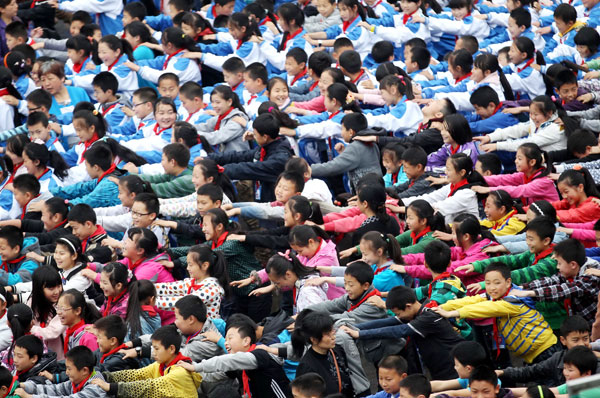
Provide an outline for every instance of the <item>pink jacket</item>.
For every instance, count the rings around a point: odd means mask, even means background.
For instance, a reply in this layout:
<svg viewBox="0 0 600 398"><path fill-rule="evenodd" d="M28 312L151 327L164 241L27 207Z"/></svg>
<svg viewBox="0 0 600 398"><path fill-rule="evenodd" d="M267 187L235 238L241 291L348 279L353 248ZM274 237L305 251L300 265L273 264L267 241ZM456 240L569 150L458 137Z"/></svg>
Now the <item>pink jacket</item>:
<svg viewBox="0 0 600 398"><path fill-rule="evenodd" d="M514 198L524 197L527 201L527 205L539 200L546 200L552 202L559 200L558 193L553 181L547 177L539 177L526 184L524 182L524 173L518 172L519 173L495 175L484 177L487 183L492 190L504 190Z"/></svg>
<svg viewBox="0 0 600 398"><path fill-rule="evenodd" d="M564 223L563 225L567 228L573 229L573 234L570 236L573 238L581 241L587 247L595 247L596 237L595 232L593 229L595 221L591 221L584 223Z"/></svg>
<svg viewBox="0 0 600 398"><path fill-rule="evenodd" d="M293 106L297 107L297 108L315 111L319 113L325 112L326 110L324 103L324 96L322 95L308 101L302 102L297 102L293 103Z"/></svg>
<svg viewBox="0 0 600 398"><path fill-rule="evenodd" d="M357 207L352 207L336 213L333 212L323 216L324 222L324 230L329 232L346 233L354 231L361 226L366 217ZM404 224L399 221L396 215L388 209L385 209L390 216L395 217L401 227L401 233L404 232L403 229ZM388 198L385 202L396 205L397 204L397 200Z"/></svg>
<svg viewBox="0 0 600 398"><path fill-rule="evenodd" d="M127 292L115 303L109 308L107 315L117 315L125 320L127 312L128 303L129 297L129 293ZM108 303L108 298L105 298L105 300L99 311L104 317L104 311L106 310Z"/></svg>
<svg viewBox="0 0 600 398"><path fill-rule="evenodd" d="M489 258L488 254L481 251L486 247L490 245L496 245L496 243L488 239L483 239L473 244L466 252L460 246L451 247L451 263L447 270L460 278L465 286L474 283L480 282L485 279L483 274L467 274L463 272L456 272L455 269L460 266L469 264L475 261L484 260ZM406 265L405 268L407 274L413 277L425 279L431 279L431 274L424 264L424 253L402 255Z"/></svg>
<svg viewBox="0 0 600 398"><path fill-rule="evenodd" d="M49 350L54 351L57 355L57 360L61 360L64 359L63 345L64 341L63 335L67 328L61 322L57 314L48 323L45 327L40 326L39 322L34 320L34 324L31 329L31 333L41 339L45 342Z"/></svg>

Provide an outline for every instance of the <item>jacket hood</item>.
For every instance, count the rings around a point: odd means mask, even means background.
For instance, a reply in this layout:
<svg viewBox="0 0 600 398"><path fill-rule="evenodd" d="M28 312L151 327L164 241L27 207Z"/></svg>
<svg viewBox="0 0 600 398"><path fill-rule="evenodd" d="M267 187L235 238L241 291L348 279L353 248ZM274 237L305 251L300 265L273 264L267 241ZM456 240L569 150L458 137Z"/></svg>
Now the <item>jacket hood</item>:
<svg viewBox="0 0 600 398"><path fill-rule="evenodd" d="M39 254L41 253L40 248L40 246L37 238L33 237L26 237L23 241L23 246L21 250L21 255L24 255L30 252L33 252Z"/></svg>
<svg viewBox="0 0 600 398"><path fill-rule="evenodd" d="M587 259L586 257L586 261L579 271L579 275L584 275L587 269L600 269L600 262L588 257Z"/></svg>
<svg viewBox="0 0 600 398"><path fill-rule="evenodd" d="M50 351L44 354L43 354L41 358L38 362L30 371L30 373L36 375L44 370L48 370L52 374L54 374L57 366L57 356L55 352Z"/></svg>

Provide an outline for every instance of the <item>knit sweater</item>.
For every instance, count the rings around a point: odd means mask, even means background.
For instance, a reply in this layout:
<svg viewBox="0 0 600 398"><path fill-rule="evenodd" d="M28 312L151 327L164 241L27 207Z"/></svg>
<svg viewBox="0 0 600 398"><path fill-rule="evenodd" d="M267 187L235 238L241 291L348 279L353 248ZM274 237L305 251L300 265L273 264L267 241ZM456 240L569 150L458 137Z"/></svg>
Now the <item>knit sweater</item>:
<svg viewBox="0 0 600 398"><path fill-rule="evenodd" d="M192 169L187 167L183 172L176 176L166 174L154 175L140 175L141 178L151 183L152 188L159 198L169 198L185 196L195 192L194 186L191 180L192 176Z"/></svg>

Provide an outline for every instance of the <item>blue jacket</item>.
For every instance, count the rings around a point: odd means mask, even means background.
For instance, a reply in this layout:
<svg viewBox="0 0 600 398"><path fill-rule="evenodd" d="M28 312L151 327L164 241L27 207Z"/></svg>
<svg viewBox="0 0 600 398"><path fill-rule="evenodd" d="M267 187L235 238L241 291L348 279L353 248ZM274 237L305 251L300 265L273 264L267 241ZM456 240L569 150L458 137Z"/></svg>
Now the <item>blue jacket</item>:
<svg viewBox="0 0 600 398"><path fill-rule="evenodd" d="M90 98L84 89L80 87L66 86L71 102L68 104L63 105L58 103L54 97L52 97L52 104L49 113L55 116L60 124L71 124L73 116L73 111L76 104L80 102L91 102Z"/></svg>
<svg viewBox="0 0 600 398"><path fill-rule="evenodd" d="M73 205L84 203L92 207L105 207L114 206L121 203L118 197L118 186L107 178L111 175L107 175L100 181L96 180L81 182L73 185L51 189L52 194L68 200ZM120 175L120 172L116 174Z"/></svg>
<svg viewBox="0 0 600 398"><path fill-rule="evenodd" d="M39 264L35 261L24 256L29 252L34 252L40 255L40 247L37 238L32 237L28 237L23 239L23 245L19 254L18 261L15 259L8 261L14 261L6 263L3 258L0 270L0 286L14 285L21 282L28 282L32 280L32 273L38 268Z"/></svg>
<svg viewBox="0 0 600 398"><path fill-rule="evenodd" d="M493 132L497 129L502 128L508 127L519 123L519 120L515 116L511 114L507 114L502 112L501 108L493 115L486 119L482 119L478 116L473 113L472 118L474 120L469 120L469 124L474 135L481 135Z"/></svg>

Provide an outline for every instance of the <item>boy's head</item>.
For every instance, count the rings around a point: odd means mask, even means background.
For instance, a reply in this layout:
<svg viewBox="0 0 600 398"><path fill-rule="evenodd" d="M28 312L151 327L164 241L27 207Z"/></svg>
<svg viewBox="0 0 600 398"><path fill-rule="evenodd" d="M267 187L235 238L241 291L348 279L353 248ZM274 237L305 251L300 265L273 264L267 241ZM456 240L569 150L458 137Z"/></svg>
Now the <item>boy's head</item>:
<svg viewBox="0 0 600 398"><path fill-rule="evenodd" d="M360 55L357 51L353 50L345 50L339 57L339 65L341 70L346 76L355 75L361 71L362 63Z"/></svg>
<svg viewBox="0 0 600 398"><path fill-rule="evenodd" d="M197 209L200 215L204 215L208 210L215 208L220 208L222 203L223 197L223 190L219 185L211 183L207 183L197 188Z"/></svg>
<svg viewBox="0 0 600 398"><path fill-rule="evenodd" d="M344 288L350 300L357 300L371 287L374 276L371 266L362 261L357 261L348 265L344 273Z"/></svg>
<svg viewBox="0 0 600 398"><path fill-rule="evenodd" d="M49 127L49 121L48 117L45 113L37 111L29 114L26 123L28 130L30 136L33 141L37 139L41 140L45 142L49 139L51 135Z"/></svg>
<svg viewBox="0 0 600 398"><path fill-rule="evenodd" d="M470 35L464 35L459 38L456 42L454 50L464 49L468 51L472 55L476 54L479 50L479 43L478 39L474 36Z"/></svg>
<svg viewBox="0 0 600 398"><path fill-rule="evenodd" d="M576 129L567 139L567 151L575 157L580 159L588 156L591 152L591 148L598 145L598 139L594 133L589 130L585 129Z"/></svg>
<svg viewBox="0 0 600 398"><path fill-rule="evenodd" d="M341 133L342 137L345 142L351 142L352 138L358 133L368 128L368 123L366 117L362 113L358 113L354 112L356 113L351 113L344 116L341 123L342 127Z"/></svg>
<svg viewBox="0 0 600 398"><path fill-rule="evenodd" d="M66 373L70 380L74 384L78 384L88 378L93 371L96 364L96 359L93 352L88 347L80 345L73 348L67 352L65 360Z"/></svg>
<svg viewBox="0 0 600 398"><path fill-rule="evenodd" d="M400 389L400 382L407 377L408 365L405 359L399 355L390 355L383 358L378 365L378 376L379 384L384 391L392 396L398 393Z"/></svg>
<svg viewBox="0 0 600 398"><path fill-rule="evenodd" d="M456 345L453 349L451 353L454 359L455 366L454 366L459 378L469 378L475 368L486 364L487 360L487 355L483 346L477 342L473 341L465 341Z"/></svg>
<svg viewBox="0 0 600 398"><path fill-rule="evenodd" d="M431 385L429 381L425 375L419 374L412 374L404 378L400 383L400 390L399 398L429 398L431 391Z"/></svg>
<svg viewBox="0 0 600 398"><path fill-rule="evenodd" d="M235 314L228 319L226 327L226 345L230 353L245 352L249 350L250 346L256 343L257 338L256 334L257 326L255 322L247 316L243 314Z"/></svg>
<svg viewBox="0 0 600 398"><path fill-rule="evenodd" d="M427 48L418 47L414 47L410 49L409 57L406 61L406 73L412 73L421 70L425 69L429 66L431 55Z"/></svg>
<svg viewBox="0 0 600 398"><path fill-rule="evenodd" d="M5 29L6 41L7 46L10 51L16 46L22 44L26 44L28 40L28 35L26 26L20 21L16 21L8 24Z"/></svg>
<svg viewBox="0 0 600 398"><path fill-rule="evenodd" d="M546 217L537 217L528 223L526 229L526 240L530 251L535 254L538 254L547 249L548 249L553 240L556 229L554 221Z"/></svg>
<svg viewBox="0 0 600 398"><path fill-rule="evenodd" d="M175 324L183 335L190 335L201 329L207 318L207 310L205 305L203 302L198 296L188 295L178 300L175 304Z"/></svg>
<svg viewBox="0 0 600 398"><path fill-rule="evenodd" d="M300 195L304 188L304 179L302 175L296 173L290 172L282 172L279 176L276 182L275 189L275 194L276 200L280 202L285 203L293 196Z"/></svg>
<svg viewBox="0 0 600 398"><path fill-rule="evenodd" d="M404 151L402 155L403 166L403 170L409 179L413 180L418 178L424 174L427 163L427 154L421 146L411 146Z"/></svg>
<svg viewBox="0 0 600 398"><path fill-rule="evenodd" d="M486 292L492 300L498 300L505 296L510 290L512 286L511 272L509 267L503 263L497 262L493 262L485 268L484 272L485 276L485 286Z"/></svg>
<svg viewBox="0 0 600 398"><path fill-rule="evenodd" d="M273 114L269 113L260 114L254 121L253 126L254 137L257 144L261 147L272 142L278 138L279 134L279 130L281 126L279 121Z"/></svg>
<svg viewBox="0 0 600 398"><path fill-rule="evenodd" d="M17 376L13 376L10 370L3 366L0 366L0 395L4 396L8 396L15 386L14 385L18 380Z"/></svg>
<svg viewBox="0 0 600 398"><path fill-rule="evenodd" d="M502 163L499 157L494 153L485 153L478 156L477 162L475 166L475 170L481 174L482 176L486 176L500 174L502 170Z"/></svg>
<svg viewBox="0 0 600 398"><path fill-rule="evenodd" d="M133 92L132 105L135 116L140 119L143 119L153 112L153 104L157 101L158 97L157 93L153 88L149 87L142 87Z"/></svg>
<svg viewBox="0 0 600 398"><path fill-rule="evenodd" d="M44 351L44 346L42 341L37 336L31 335L24 335L16 340L13 352L13 358L15 369L19 372L25 372L38 363L42 356Z"/></svg>
<svg viewBox="0 0 600 398"><path fill-rule="evenodd" d="M181 13L188 12L190 11L192 6L192 2L189 0L172 0L169 2L168 11L169 15L172 18Z"/></svg>
<svg viewBox="0 0 600 398"><path fill-rule="evenodd" d="M215 15L220 16L218 15L223 15L230 16L234 13L235 0L214 0L214 4L213 6L215 11Z"/></svg>
<svg viewBox="0 0 600 398"><path fill-rule="evenodd" d="M181 344L181 336L174 325L167 325L169 326L164 326L156 330L151 337L153 352L153 359L160 364L168 364L179 352Z"/></svg>
<svg viewBox="0 0 600 398"><path fill-rule="evenodd" d="M126 4L123 10L123 26L127 26L130 23L134 21L142 21L146 18L147 14L147 10L145 6L142 2L131 2Z"/></svg>
<svg viewBox="0 0 600 398"><path fill-rule="evenodd" d="M159 77L157 85L158 91L161 97L166 97L172 99L178 98L179 90L179 79L177 75L168 71L167 73L164 73Z"/></svg>
<svg viewBox="0 0 600 398"><path fill-rule="evenodd" d="M141 228L149 228L156 219L160 211L160 203L155 193L143 192L136 195L131 208L132 224L134 227Z"/></svg>
<svg viewBox="0 0 600 398"><path fill-rule="evenodd" d="M560 274L564 277L568 279L576 277L579 273L580 268L584 265L587 259L584 245L578 240L572 238L559 242L554 248L554 252L557 263L557 267Z"/></svg>
<svg viewBox="0 0 600 398"><path fill-rule="evenodd" d="M492 87L485 85L477 89L472 93L470 98L470 102L473 106L475 110L475 113L483 119L487 119L496 113L498 106L500 102L498 95Z"/></svg>
<svg viewBox="0 0 600 398"><path fill-rule="evenodd" d="M94 323L94 328L96 331L96 336L100 352L102 353L106 353L123 344L127 331L127 327L123 321L123 319L117 315L109 315L99 319L99 320Z"/></svg>
<svg viewBox="0 0 600 398"><path fill-rule="evenodd" d="M402 156L407 148L399 143L392 143L387 145L382 149L381 154L382 163L387 173L397 173L403 163Z"/></svg>
<svg viewBox="0 0 600 398"><path fill-rule="evenodd" d="M351 40L345 37L340 37L334 41L333 49L332 54L333 59L339 62L339 59L342 54L347 51L354 50L354 46ZM331 65L331 61L328 66L329 68Z"/></svg>
<svg viewBox="0 0 600 398"><path fill-rule="evenodd" d="M82 11L77 11L72 14L71 21L69 28L70 34L72 37L79 34L82 27L91 23L92 23L92 19L88 12Z"/></svg>
<svg viewBox="0 0 600 398"><path fill-rule="evenodd" d="M243 61L238 57L231 57L224 62L222 68L223 70L224 80L231 88L238 86L244 79L244 75L245 65Z"/></svg>
<svg viewBox="0 0 600 398"><path fill-rule="evenodd" d="M501 67L503 67L507 66L510 62L509 54L510 48L511 47L507 46L498 51L498 62Z"/></svg>
<svg viewBox="0 0 600 398"><path fill-rule="evenodd" d="M179 90L181 103L188 113L193 113L197 111L202 108L203 104L203 91L202 86L195 82L190 81L185 83L181 86Z"/></svg>
<svg viewBox="0 0 600 398"><path fill-rule="evenodd" d="M576 346L583 346L590 347L590 328L588 323L581 315L575 315L566 318L561 325L560 330L560 341L568 350Z"/></svg>
<svg viewBox="0 0 600 398"><path fill-rule="evenodd" d="M576 22L577 18L577 12L575 8L570 4L562 3L557 6L554 12L554 19L557 29L559 33L563 34Z"/></svg>
<svg viewBox="0 0 600 398"><path fill-rule="evenodd" d="M301 73L305 70L307 65L308 57L306 53L302 48L298 47L294 47L287 52L285 60L285 70L289 76L295 76Z"/></svg>
<svg viewBox="0 0 600 398"><path fill-rule="evenodd" d="M386 62L392 62L395 56L394 51L394 47L391 42L386 40L382 40L374 44L371 51L371 55L375 63L380 64Z"/></svg>
<svg viewBox="0 0 600 398"><path fill-rule="evenodd" d="M49 116L49 110L52 105L52 97L46 90L40 89L36 89L31 92L26 98L27 103L27 107L30 114L34 112L42 112Z"/></svg>
<svg viewBox="0 0 600 398"><path fill-rule="evenodd" d="M116 93L117 93L119 84L117 79L113 73L107 71L98 73L93 79L92 83L94 94L98 102L102 104L110 102L114 102L116 99Z"/></svg>
<svg viewBox="0 0 600 398"><path fill-rule="evenodd" d="M510 12L508 23L508 30L510 34L513 39L520 36L523 32L531 27L531 16L530 12L523 8L516 8Z"/></svg>
<svg viewBox="0 0 600 398"><path fill-rule="evenodd" d="M481 366L474 369L469 379L469 387L471 391L471 398L496 398L500 388L497 376L494 370L486 366Z"/></svg>
<svg viewBox="0 0 600 398"><path fill-rule="evenodd" d="M576 99L578 95L578 90L577 75L573 73L570 69L565 69L558 73L554 78L554 85L560 98L566 103L570 102Z"/></svg>
<svg viewBox="0 0 600 398"><path fill-rule="evenodd" d="M165 146L163 149L161 164L166 174L176 176L181 173L182 169L186 169L190 160L190 149L181 143L172 143Z"/></svg>
<svg viewBox="0 0 600 398"><path fill-rule="evenodd" d="M457 113L456 108L452 101L448 99L443 99L439 100L434 100L428 103L422 110L424 120L435 121L441 121L445 116Z"/></svg>
<svg viewBox="0 0 600 398"><path fill-rule="evenodd" d="M593 375L596 373L597 365L598 360L591 348L584 346L575 346L567 351L564 356L564 363L563 374L567 382L573 380L583 377Z"/></svg>
<svg viewBox="0 0 600 398"><path fill-rule="evenodd" d="M24 208L33 198L37 197L40 193L41 186L38 180L34 175L28 174L23 174L16 177L13 181L13 190L14 198L21 208Z"/></svg>
<svg viewBox="0 0 600 398"><path fill-rule="evenodd" d="M432 273L439 274L445 272L450 264L451 260L451 251L448 245L439 240L435 240L430 243L424 248L424 252L425 266L430 269Z"/></svg>
<svg viewBox="0 0 600 398"><path fill-rule="evenodd" d="M82 241L88 238L96 231L97 227L96 223L97 221L96 214L93 208L86 204L77 204L70 210L67 217L69 225L72 229L73 234Z"/></svg>
<svg viewBox="0 0 600 398"><path fill-rule="evenodd" d="M291 383L292 396L295 398L325 398L326 388L325 380L317 373L306 373L294 379Z"/></svg>
<svg viewBox="0 0 600 398"><path fill-rule="evenodd" d="M312 53L308 59L308 68L312 78L317 80L320 78L323 71L331 66L332 62L331 56L327 52L323 51L318 51Z"/></svg>
<svg viewBox="0 0 600 398"><path fill-rule="evenodd" d="M588 27L582 27L577 33L574 38L574 43L575 41L577 51L578 51L583 59L585 59L597 53L600 42L600 35L594 28Z"/></svg>
<svg viewBox="0 0 600 398"><path fill-rule="evenodd" d="M396 316L404 321L409 321L413 319L419 311L422 305L418 301L414 290L405 286L396 286L389 291L387 300L386 301L386 308L394 313Z"/></svg>
<svg viewBox="0 0 600 398"><path fill-rule="evenodd" d="M90 147L84 154L86 170L91 178L94 179L100 178L112 165L113 155L108 145L102 143L98 143Z"/></svg>
<svg viewBox="0 0 600 398"><path fill-rule="evenodd" d="M265 66L262 63L256 62L247 66L244 72L244 84L247 90L252 94L257 94L265 90L268 80L268 72Z"/></svg>

